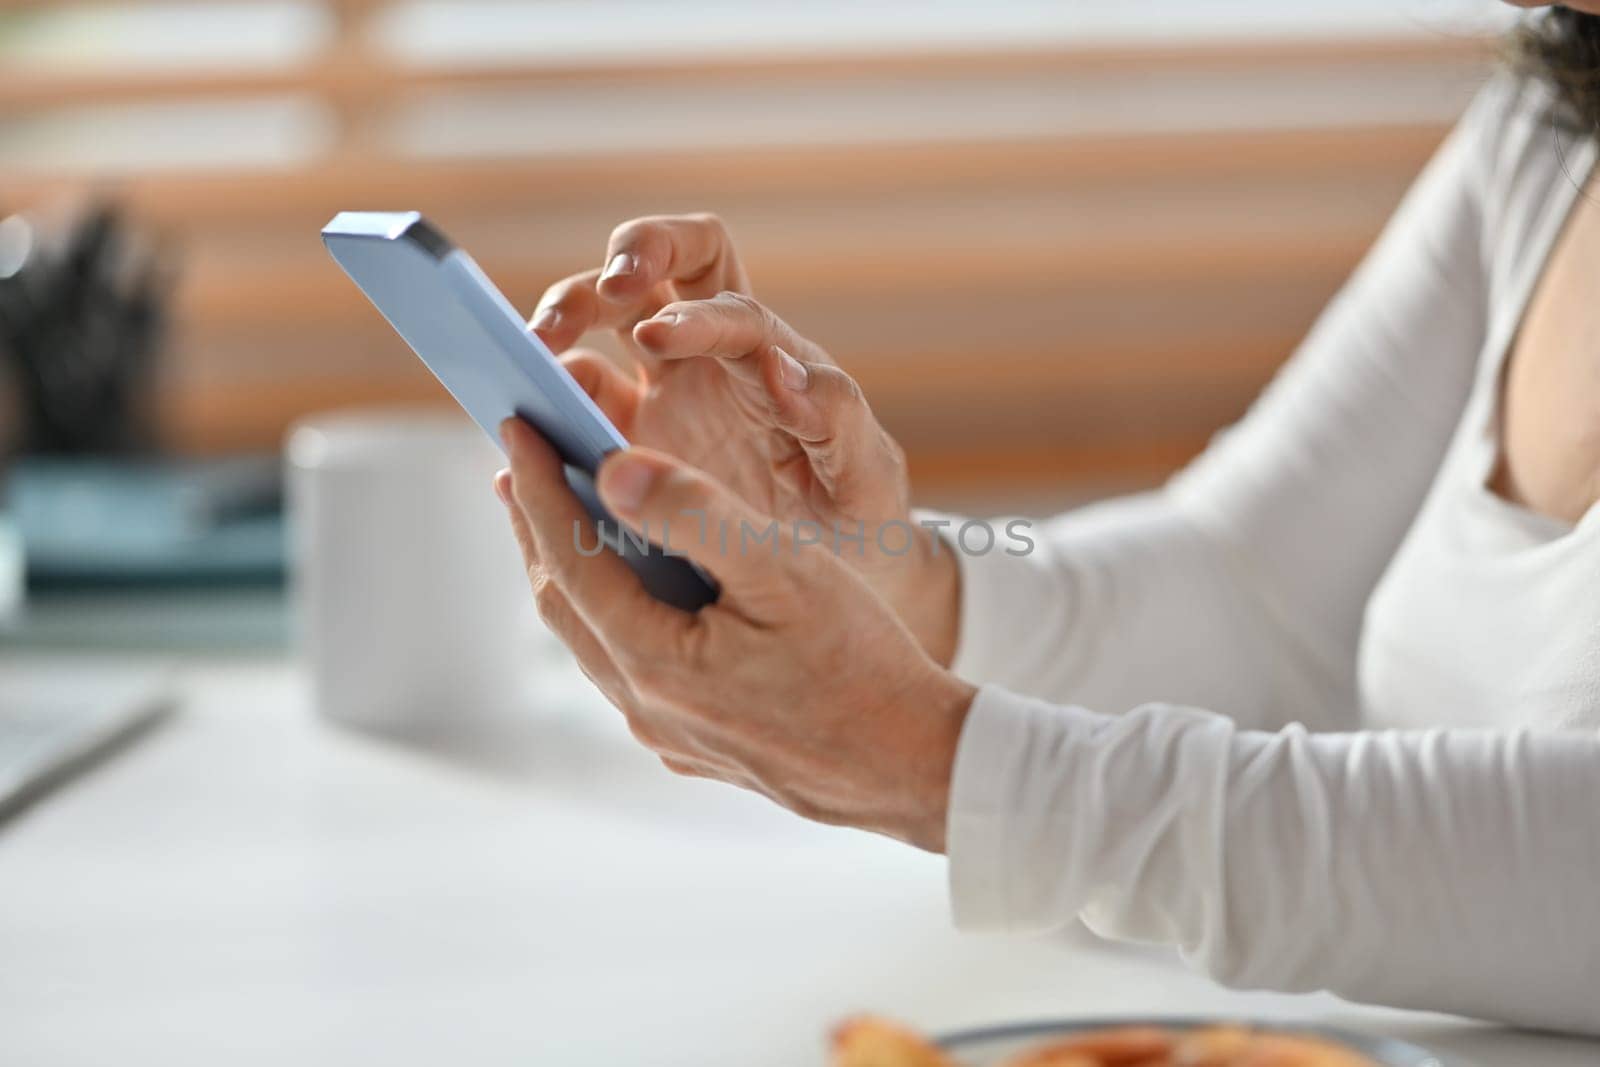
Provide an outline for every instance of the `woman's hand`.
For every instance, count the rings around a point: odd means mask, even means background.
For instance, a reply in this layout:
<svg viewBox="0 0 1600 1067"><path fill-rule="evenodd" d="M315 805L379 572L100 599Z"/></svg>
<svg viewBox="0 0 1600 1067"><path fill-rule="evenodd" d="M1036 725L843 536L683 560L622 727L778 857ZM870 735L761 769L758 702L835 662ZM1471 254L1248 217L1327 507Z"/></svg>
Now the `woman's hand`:
<svg viewBox="0 0 1600 1067"><path fill-rule="evenodd" d="M875 419L859 387L822 348L807 340L749 295L749 283L727 231L715 216L651 217L628 222L612 233L603 268L570 277L547 290L530 325L553 350L561 353L590 329L613 328L639 367L634 377L595 351L573 351L562 362L631 442L668 453L712 475L759 511L783 521L814 523L826 541L885 598L937 662L948 663L955 649L959 590L955 559L932 532L911 522L908 479L903 452Z"/></svg>
<svg viewBox="0 0 1600 1067"><path fill-rule="evenodd" d="M931 661L890 609L853 572L827 551L799 546L781 522L777 542L743 545L740 530L766 530L773 521L718 482L670 457L636 448L614 455L602 466L597 487L608 508L631 527L667 532L671 547L716 576L723 590L717 603L690 615L650 598L621 559L609 552L585 556L578 544L592 545L588 517L564 481L560 460L538 434L519 420L509 420L501 428L513 467L497 476L496 489L508 507L543 620L572 649L584 671L627 718L634 735L679 773L718 779L762 793L807 818L879 831L929 850L942 851L949 784L956 745L974 690Z"/></svg>

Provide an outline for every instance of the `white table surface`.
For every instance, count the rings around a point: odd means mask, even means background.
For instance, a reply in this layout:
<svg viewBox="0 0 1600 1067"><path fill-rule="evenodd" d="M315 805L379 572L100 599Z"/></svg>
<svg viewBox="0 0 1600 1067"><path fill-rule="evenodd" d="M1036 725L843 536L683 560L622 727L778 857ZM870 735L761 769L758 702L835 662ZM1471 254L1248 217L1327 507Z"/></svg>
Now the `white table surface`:
<svg viewBox="0 0 1600 1067"><path fill-rule="evenodd" d="M298 671L281 659L195 661L181 667L182 711L140 743L0 828L0 1065L444 1065L820 1065L828 1025L849 1013L873 1009L934 1030L1035 1018L1133 1012L1213 1013L1316 1021L1400 1036L1487 1066L1548 1067L1600 1063L1600 1045L1514 1033L1453 1019L1358 1007L1328 997L1230 993L1185 970L1168 952L1095 943L1086 933L1032 940L958 935L948 921L943 860L864 834L812 826L725 786L674 778L629 740L618 719L563 662L548 660L522 711L448 745L401 744L343 732L312 719Z"/></svg>

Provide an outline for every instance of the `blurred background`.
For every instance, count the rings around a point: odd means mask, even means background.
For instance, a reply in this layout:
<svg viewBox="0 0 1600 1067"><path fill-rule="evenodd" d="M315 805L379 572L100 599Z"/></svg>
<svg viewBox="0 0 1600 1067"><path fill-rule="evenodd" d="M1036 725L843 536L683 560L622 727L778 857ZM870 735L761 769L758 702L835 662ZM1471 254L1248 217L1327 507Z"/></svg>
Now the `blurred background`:
<svg viewBox="0 0 1600 1067"><path fill-rule="evenodd" d="M884 2L257 0L118 4L0 0L0 218L0 297L10 290L9 357L0 376L0 448L12 467L10 500L38 582L158 577L274 580L283 570L276 455L293 420L328 408L449 404L446 395L322 252L317 230L338 209L422 209L472 252L525 312L552 279L599 263L611 227L637 214L711 209L735 232L760 296L853 371L908 452L922 503L1031 511L1160 480L1241 413L1349 271L1488 68L1505 11L1486 0L1354 0L1314 5L1255 0ZM179 546L172 529L222 525Z"/></svg>
<svg viewBox="0 0 1600 1067"><path fill-rule="evenodd" d="M0 20L0 206L47 211L86 193L114 196L181 266L156 422L164 445L197 455L276 446L288 421L309 410L360 401L443 401L438 389L324 256L315 234L336 209L416 207L436 217L528 309L547 281L598 262L612 224L639 213L714 209L738 235L760 294L856 372L910 451L925 486L1161 475L1242 409L1355 261L1484 71L1486 1L1369 0L1303 6L1271 0L987 3L451 2L296 0L97 4L2 0Z"/></svg>

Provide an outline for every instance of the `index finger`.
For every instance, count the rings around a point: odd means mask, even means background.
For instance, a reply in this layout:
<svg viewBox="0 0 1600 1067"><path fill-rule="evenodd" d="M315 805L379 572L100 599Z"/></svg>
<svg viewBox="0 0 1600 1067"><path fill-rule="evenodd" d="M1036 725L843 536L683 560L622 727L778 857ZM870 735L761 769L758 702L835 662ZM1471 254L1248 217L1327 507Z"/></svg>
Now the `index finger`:
<svg viewBox="0 0 1600 1067"><path fill-rule="evenodd" d="M596 289L600 271L591 270L564 278L547 288L538 303L528 325L554 353L562 353L571 347L589 330L601 325L601 316L609 308L599 299Z"/></svg>
<svg viewBox="0 0 1600 1067"><path fill-rule="evenodd" d="M619 225L610 236L603 267L572 275L548 287L528 323L554 352L564 351L591 329L627 330L674 299L699 299L725 290L746 293L750 285L726 226L713 214L643 217Z"/></svg>
<svg viewBox="0 0 1600 1067"><path fill-rule="evenodd" d="M802 363L832 365L832 357L751 296L723 291L710 299L672 303L634 328L633 338L644 351L656 359L671 361L705 357L719 359L731 373L753 383L760 378L756 358L777 345Z"/></svg>
<svg viewBox="0 0 1600 1067"><path fill-rule="evenodd" d="M674 216L652 216L632 220L617 227L610 237L596 292L606 301L634 311L656 286L669 283L681 298L701 298L725 290L748 292L749 283L726 225L715 215L704 213Z"/></svg>

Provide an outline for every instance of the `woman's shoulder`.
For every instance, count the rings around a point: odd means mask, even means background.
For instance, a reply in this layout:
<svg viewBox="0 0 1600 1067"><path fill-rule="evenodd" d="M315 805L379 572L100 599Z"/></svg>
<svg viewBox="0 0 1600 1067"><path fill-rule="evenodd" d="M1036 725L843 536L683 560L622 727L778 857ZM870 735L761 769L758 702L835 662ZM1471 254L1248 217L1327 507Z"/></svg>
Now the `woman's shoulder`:
<svg viewBox="0 0 1600 1067"><path fill-rule="evenodd" d="M1584 182L1583 168L1591 150L1590 137L1563 118L1557 97L1548 83L1536 76L1506 69L1494 74L1479 91L1462 118L1453 137L1460 141L1458 158L1478 204L1484 262L1489 273L1490 291L1510 297L1521 291L1517 281L1542 258L1537 237L1543 230L1551 204L1565 201L1567 187Z"/></svg>
<svg viewBox="0 0 1600 1067"><path fill-rule="evenodd" d="M1481 173L1490 202L1503 202L1518 191L1519 185L1548 188L1549 181L1561 175L1565 164L1586 136L1564 118L1555 92L1540 76L1503 68L1492 75L1475 96L1462 119L1457 133L1470 141L1470 153Z"/></svg>
<svg viewBox="0 0 1600 1067"><path fill-rule="evenodd" d="M1525 124L1535 126L1550 119L1556 99L1551 86L1542 77L1501 64L1490 73L1473 99L1464 121L1488 131L1503 130Z"/></svg>

